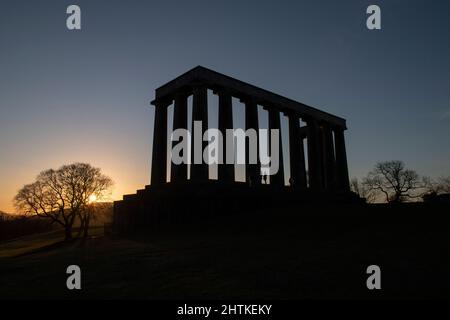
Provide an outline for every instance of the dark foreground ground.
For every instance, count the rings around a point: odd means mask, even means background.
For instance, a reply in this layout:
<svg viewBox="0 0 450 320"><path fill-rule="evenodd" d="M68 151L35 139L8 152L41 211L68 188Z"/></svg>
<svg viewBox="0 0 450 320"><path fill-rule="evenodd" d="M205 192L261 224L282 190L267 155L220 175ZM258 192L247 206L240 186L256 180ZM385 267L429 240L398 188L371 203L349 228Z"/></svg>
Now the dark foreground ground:
<svg viewBox="0 0 450 320"><path fill-rule="evenodd" d="M304 208L292 213L286 208L266 214L237 215L212 219L206 223L172 227L167 230L132 239L121 239L102 236L101 229L94 230L95 237L82 247L76 244L51 246L34 252L26 249L32 241L46 243L55 235L47 235L0 244L0 299L57 298L205 299L233 298L238 299L369 298L450 298L450 211L448 206L409 205L401 208L390 208L383 206L334 208ZM80 265L82 272L82 290L74 292L66 289L66 267L72 264ZM370 292L366 287L366 267L373 264L380 265L382 290Z"/></svg>

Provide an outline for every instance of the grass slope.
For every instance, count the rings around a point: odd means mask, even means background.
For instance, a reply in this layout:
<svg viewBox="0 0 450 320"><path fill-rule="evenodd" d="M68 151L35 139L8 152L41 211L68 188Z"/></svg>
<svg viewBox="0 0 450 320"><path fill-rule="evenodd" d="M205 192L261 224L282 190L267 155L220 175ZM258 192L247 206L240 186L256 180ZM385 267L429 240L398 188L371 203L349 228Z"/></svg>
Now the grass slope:
<svg viewBox="0 0 450 320"><path fill-rule="evenodd" d="M278 212L268 216L249 215L217 218L206 223L172 227L164 232L152 233L141 239L112 239L100 236L89 241L86 246L70 245L21 256L0 258L0 299L41 298L109 298L162 299L190 299L194 298L213 299L229 298L244 299L267 298L282 299L315 298L415 298L450 297L450 243L449 222L445 212L424 218L425 212L381 212L376 208L371 212L355 212L351 215L341 215L329 212L324 214L310 210L308 214ZM47 234L2 245L0 251L22 252L22 248L31 248L57 238L56 234ZM78 264L82 270L82 291L70 291L66 289L66 267L71 264ZM366 287L366 267L372 264L380 265L382 272L382 291L369 291Z"/></svg>

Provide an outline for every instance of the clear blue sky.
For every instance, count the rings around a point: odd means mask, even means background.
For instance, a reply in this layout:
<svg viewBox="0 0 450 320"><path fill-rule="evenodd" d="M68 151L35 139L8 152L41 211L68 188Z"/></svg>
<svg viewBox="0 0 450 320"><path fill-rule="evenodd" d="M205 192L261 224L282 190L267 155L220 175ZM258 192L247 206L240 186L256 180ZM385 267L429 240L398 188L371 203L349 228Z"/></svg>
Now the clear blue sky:
<svg viewBox="0 0 450 320"><path fill-rule="evenodd" d="M75 161L86 161L100 167L116 181L115 197L132 192L149 183L153 112L148 103L154 98L154 89L195 66L201 65L346 118L349 129L346 133L350 176L361 176L368 172L376 161L400 159L421 174L431 176L450 175L450 1L391 1L196 1L102 1L43 1L2 0L0 11L0 210L12 211L11 199L22 185L32 181L39 171ZM66 6L77 3L82 9L82 30L74 32L66 29ZM378 4L382 10L382 31L366 30L366 9L369 4Z"/></svg>

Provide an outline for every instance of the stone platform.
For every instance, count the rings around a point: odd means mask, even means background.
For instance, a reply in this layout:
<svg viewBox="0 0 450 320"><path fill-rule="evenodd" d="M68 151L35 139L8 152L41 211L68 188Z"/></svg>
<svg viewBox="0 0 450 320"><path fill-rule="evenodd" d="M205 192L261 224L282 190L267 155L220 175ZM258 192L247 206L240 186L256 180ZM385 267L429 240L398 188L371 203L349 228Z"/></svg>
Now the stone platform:
<svg viewBox="0 0 450 320"><path fill-rule="evenodd" d="M234 182L232 185L213 180L203 183L194 183L190 182L173 184L169 183L156 186L148 186L132 195L125 195L121 201L114 202L114 219L113 232L117 234L124 234L142 231L150 231L161 226L202 220L217 216L231 216L238 221L241 214L272 211L275 215L278 210L298 211L299 215L305 205L337 205L364 202L357 195L351 192L337 192L302 190L290 186L278 187L263 184L250 187L245 183Z"/></svg>

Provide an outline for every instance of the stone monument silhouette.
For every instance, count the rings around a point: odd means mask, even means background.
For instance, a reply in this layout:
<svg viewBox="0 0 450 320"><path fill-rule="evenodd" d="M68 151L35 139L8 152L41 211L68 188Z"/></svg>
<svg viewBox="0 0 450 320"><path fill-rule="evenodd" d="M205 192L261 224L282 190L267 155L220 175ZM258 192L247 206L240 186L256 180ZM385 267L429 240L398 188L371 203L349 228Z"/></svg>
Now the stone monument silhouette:
<svg viewBox="0 0 450 320"><path fill-rule="evenodd" d="M347 128L345 119L336 116L203 67L198 66L156 89L155 98L151 103L155 108L151 179L151 184L131 195L124 195L123 200L114 202L114 215L113 230L118 233L126 233L154 228L165 223L172 223L219 214L227 214L273 208L287 205L294 209L304 203L345 202L356 201L356 195L350 192L344 132ZM218 129L222 132L233 127L232 98L238 98L245 106L245 129L259 129L257 106L262 106L268 113L269 129L281 129L280 113L287 115L289 131L289 155L290 171L286 182L281 150L270 150L280 154L280 163L279 170L269 178L270 182L266 184L266 176L263 184L259 161L255 164L245 163L246 182L235 182L235 166L230 164L218 164L218 180L209 179L208 163L194 164L175 164L171 162L170 183L167 175L168 107L173 104L173 129L188 129L188 98L192 95L192 121L202 121L202 133L208 129L208 89L218 96ZM193 151L197 142L192 138L191 147ZM300 118L306 125L300 127ZM249 146L247 142L246 155L249 151ZM202 150L206 145L202 140ZM190 172L188 177L188 165Z"/></svg>

